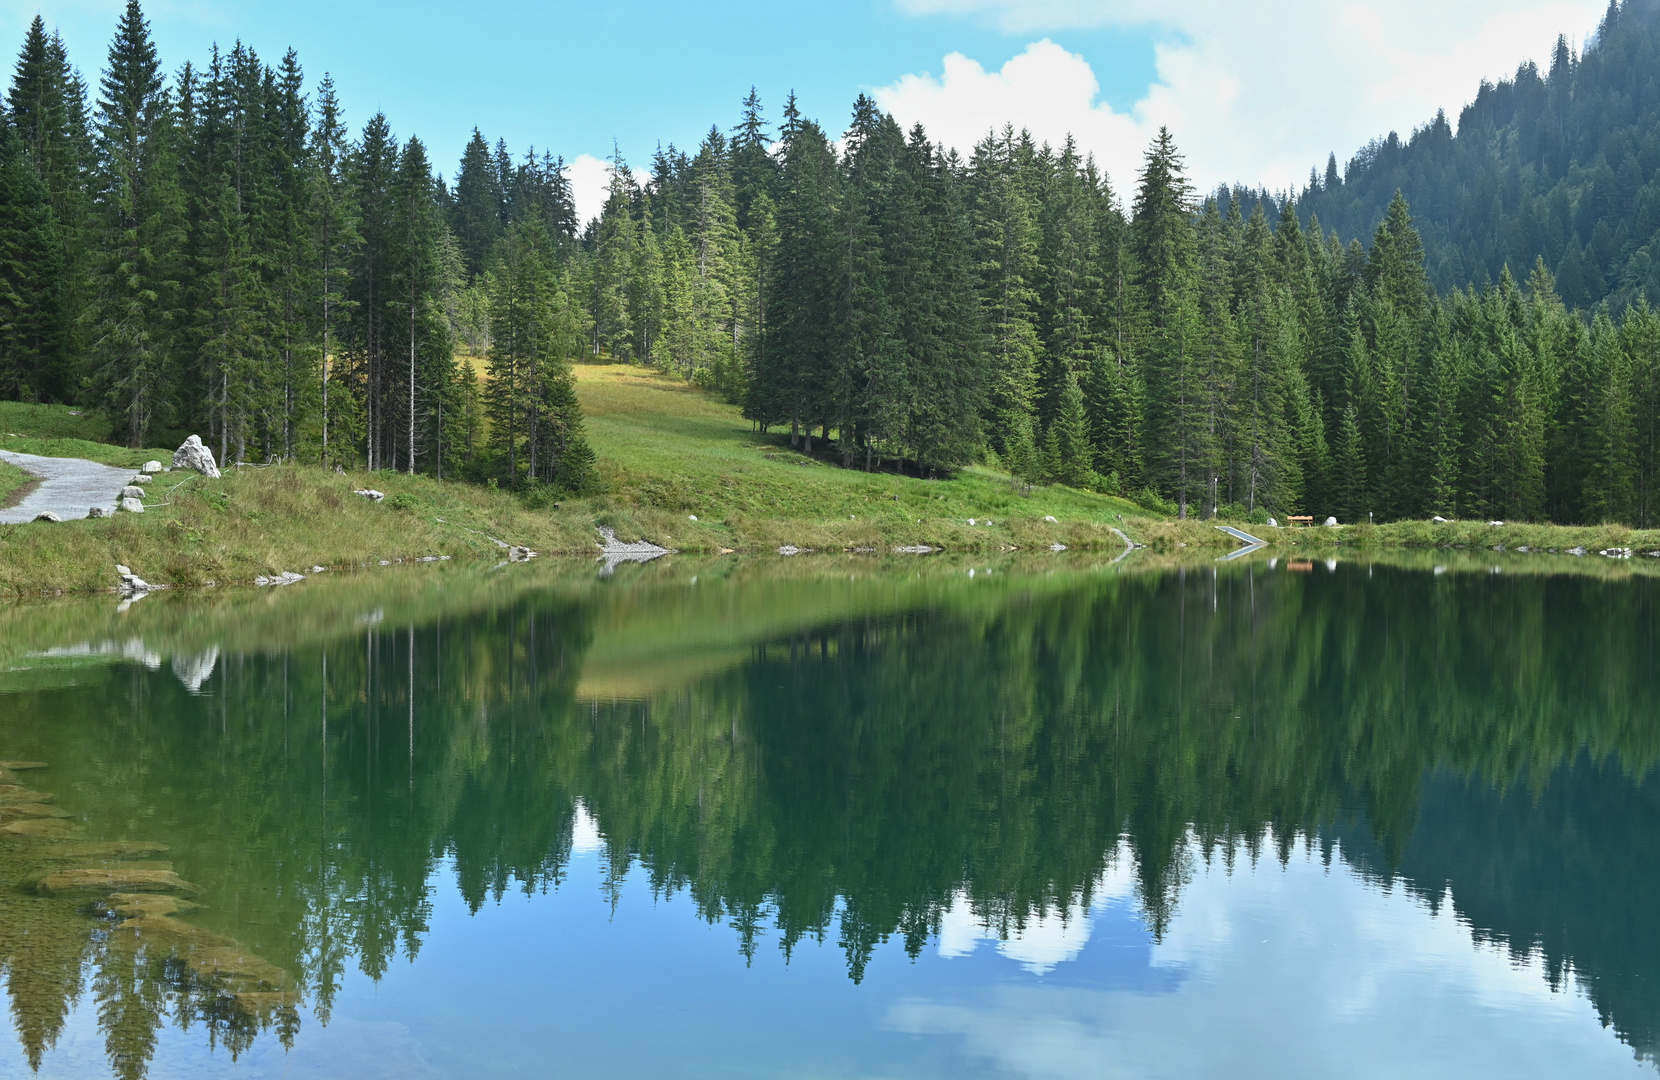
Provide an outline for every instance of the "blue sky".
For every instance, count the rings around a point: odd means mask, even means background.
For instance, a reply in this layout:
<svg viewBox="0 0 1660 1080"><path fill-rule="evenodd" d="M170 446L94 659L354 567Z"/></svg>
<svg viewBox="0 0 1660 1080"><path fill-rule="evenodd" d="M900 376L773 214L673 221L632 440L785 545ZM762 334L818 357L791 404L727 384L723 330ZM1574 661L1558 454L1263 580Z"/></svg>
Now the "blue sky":
<svg viewBox="0 0 1660 1080"><path fill-rule="evenodd" d="M532 142L573 160L581 201L589 204L614 138L630 162L644 164L659 141L692 146L712 122L729 128L750 85L756 85L772 120L793 87L806 113L838 131L856 94L868 91L905 122L923 121L938 138L963 146L994 125L1010 120L1054 141L1071 131L1125 189L1148 136L1160 123L1170 123L1199 181L1292 184L1334 149L1342 160L1371 136L1424 121L1440 106L1455 113L1481 78L1504 75L1524 56L1543 56L1559 31L1580 41L1593 28L1604 0L1346 0L1285 0L1268 6L1206 0L853 0L849 3L641 2L626 4L479 1L468 4L240 0L153 0L145 8L168 70L240 37L273 62L292 44L311 78L331 71L354 127L382 108L399 135L419 134L448 174L474 124L520 153ZM14 50L35 11L63 33L76 63L94 83L124 0L11 0L0 13L0 45Z"/></svg>

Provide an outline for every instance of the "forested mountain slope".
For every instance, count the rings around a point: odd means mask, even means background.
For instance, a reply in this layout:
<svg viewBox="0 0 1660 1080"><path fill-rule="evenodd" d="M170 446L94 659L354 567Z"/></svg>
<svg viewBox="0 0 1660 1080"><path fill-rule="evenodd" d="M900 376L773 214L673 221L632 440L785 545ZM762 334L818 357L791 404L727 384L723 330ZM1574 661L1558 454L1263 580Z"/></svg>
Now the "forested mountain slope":
<svg viewBox="0 0 1660 1080"><path fill-rule="evenodd" d="M1541 256L1555 275L1558 290L1568 305L1588 308L1605 299L1620 309L1644 293L1652 303L1660 298L1660 0L1628 0L1610 5L1598 30L1579 55L1560 37L1547 73L1529 60L1498 85L1484 83L1459 116L1456 133L1443 113L1402 141L1394 132L1359 151L1339 178L1335 157L1297 201L1305 224L1311 215L1343 237L1369 237L1397 189L1406 196L1423 237L1430 280L1441 291L1498 279L1504 266L1523 276Z"/></svg>

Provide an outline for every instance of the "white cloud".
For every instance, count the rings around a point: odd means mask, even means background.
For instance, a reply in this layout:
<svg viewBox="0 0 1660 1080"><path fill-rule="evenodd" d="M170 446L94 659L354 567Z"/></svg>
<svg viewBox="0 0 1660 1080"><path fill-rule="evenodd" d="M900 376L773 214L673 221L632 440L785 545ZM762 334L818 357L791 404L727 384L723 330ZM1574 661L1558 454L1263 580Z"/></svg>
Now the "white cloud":
<svg viewBox="0 0 1660 1080"><path fill-rule="evenodd" d="M1447 899L1437 915L1402 889L1385 892L1340 867L1331 870L1304 848L1282 868L1269 858L1249 870L1205 863L1192 840L1189 853L1199 871L1185 889L1165 940L1152 946L1153 967L1180 969L1186 976L1157 994L1138 987L1101 989L1084 980L1000 980L969 995L956 988L898 998L884 1011L886 1026L911 1035L948 1037L969 1060L957 1070L1047 1080L1077 1077L1230 1077L1339 1076L1369 1079L1403 1076L1653 1076L1653 1068L1608 1030L1576 983L1556 993L1538 956L1517 959L1505 948L1476 944Z"/></svg>
<svg viewBox="0 0 1660 1080"><path fill-rule="evenodd" d="M579 856L604 850L605 840L597 822L593 817L582 799L575 799L572 832L572 853Z"/></svg>
<svg viewBox="0 0 1660 1080"><path fill-rule="evenodd" d="M1176 5L1149 0L896 0L909 13L961 15L989 20L1010 34L1054 34L1030 44L996 71L955 52L944 59L941 73L909 74L876 91L876 98L905 125L920 121L938 138L965 151L989 129L1008 121L1056 144L1068 131L1107 168L1120 193L1128 192L1148 140L1160 125L1169 125L1188 161L1191 175L1202 187L1233 180L1279 187L1297 185L1335 149L1341 163L1366 141L1395 129L1404 136L1443 107L1454 121L1481 79L1507 77L1523 59L1545 60L1559 32L1579 42L1595 27L1606 0L1360 0L1334 4L1317 0L1287 0L1266 11L1258 5L1199 0ZM1122 112L1099 100L1099 83L1085 58L1063 47L1065 30L1143 28L1168 37L1156 47L1156 78L1139 102Z"/></svg>
<svg viewBox="0 0 1660 1080"><path fill-rule="evenodd" d="M610 177L608 162L585 153L575 158L567 167L580 228L593 218L598 217L608 196Z"/></svg>
<svg viewBox="0 0 1660 1080"><path fill-rule="evenodd" d="M1020 926L999 927L976 911L968 895L960 891L954 895L952 904L942 914L937 948L940 956L949 959L972 954L982 941L995 941L997 950L1032 974L1043 976L1060 964L1076 959L1091 937L1095 916L1113 904L1128 901L1135 893L1134 861L1126 845L1121 845L1091 889L1091 903L1087 906L1079 900L1042 916L1031 916Z"/></svg>

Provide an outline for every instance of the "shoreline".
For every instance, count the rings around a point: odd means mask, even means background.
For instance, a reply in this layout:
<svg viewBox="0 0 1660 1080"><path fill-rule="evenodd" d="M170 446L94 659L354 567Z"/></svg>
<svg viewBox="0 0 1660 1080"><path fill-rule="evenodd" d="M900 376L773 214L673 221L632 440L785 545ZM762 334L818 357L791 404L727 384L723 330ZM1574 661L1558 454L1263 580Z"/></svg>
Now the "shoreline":
<svg viewBox="0 0 1660 1080"><path fill-rule="evenodd" d="M1127 550L1120 534L1157 556L1243 551L1244 545L1209 522L1110 514L1073 518L912 518L913 509L898 502L875 504L866 518L772 517L736 511L714 520L633 503L627 492L566 501L550 509L533 509L515 495L461 483L393 473L339 475L312 465L235 469L221 479L181 487L165 505L111 518L0 526L0 594L13 598L104 593L118 587L117 564L124 564L152 585L178 589L241 585L321 566L338 570L372 569L447 556L457 560L510 558L497 541L551 558L602 556L602 531L611 530L620 543L648 542L685 556L802 556L923 554L1005 556L1069 552L1113 555ZM1601 559L1606 550L1641 561L1660 548L1660 530L1591 526L1404 521L1381 525L1281 528L1227 521L1264 540L1266 556L1360 555L1386 551L1551 553ZM386 492L379 503L352 494L366 485Z"/></svg>

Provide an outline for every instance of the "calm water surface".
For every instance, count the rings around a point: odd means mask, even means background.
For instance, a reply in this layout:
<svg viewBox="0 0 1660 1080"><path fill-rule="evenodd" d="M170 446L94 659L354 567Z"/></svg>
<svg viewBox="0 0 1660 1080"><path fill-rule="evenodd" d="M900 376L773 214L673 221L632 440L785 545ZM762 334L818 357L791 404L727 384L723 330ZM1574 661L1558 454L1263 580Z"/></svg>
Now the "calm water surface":
<svg viewBox="0 0 1660 1080"><path fill-rule="evenodd" d="M1659 578L1602 562L1568 574L1539 559L1414 566L1290 562L1164 566L1140 554L1124 562L663 561L601 577L586 565L452 566L309 581L284 589L0 609L0 882L1 1076L80 1077L1007 1077L1653 1076L1660 1033Z"/></svg>

